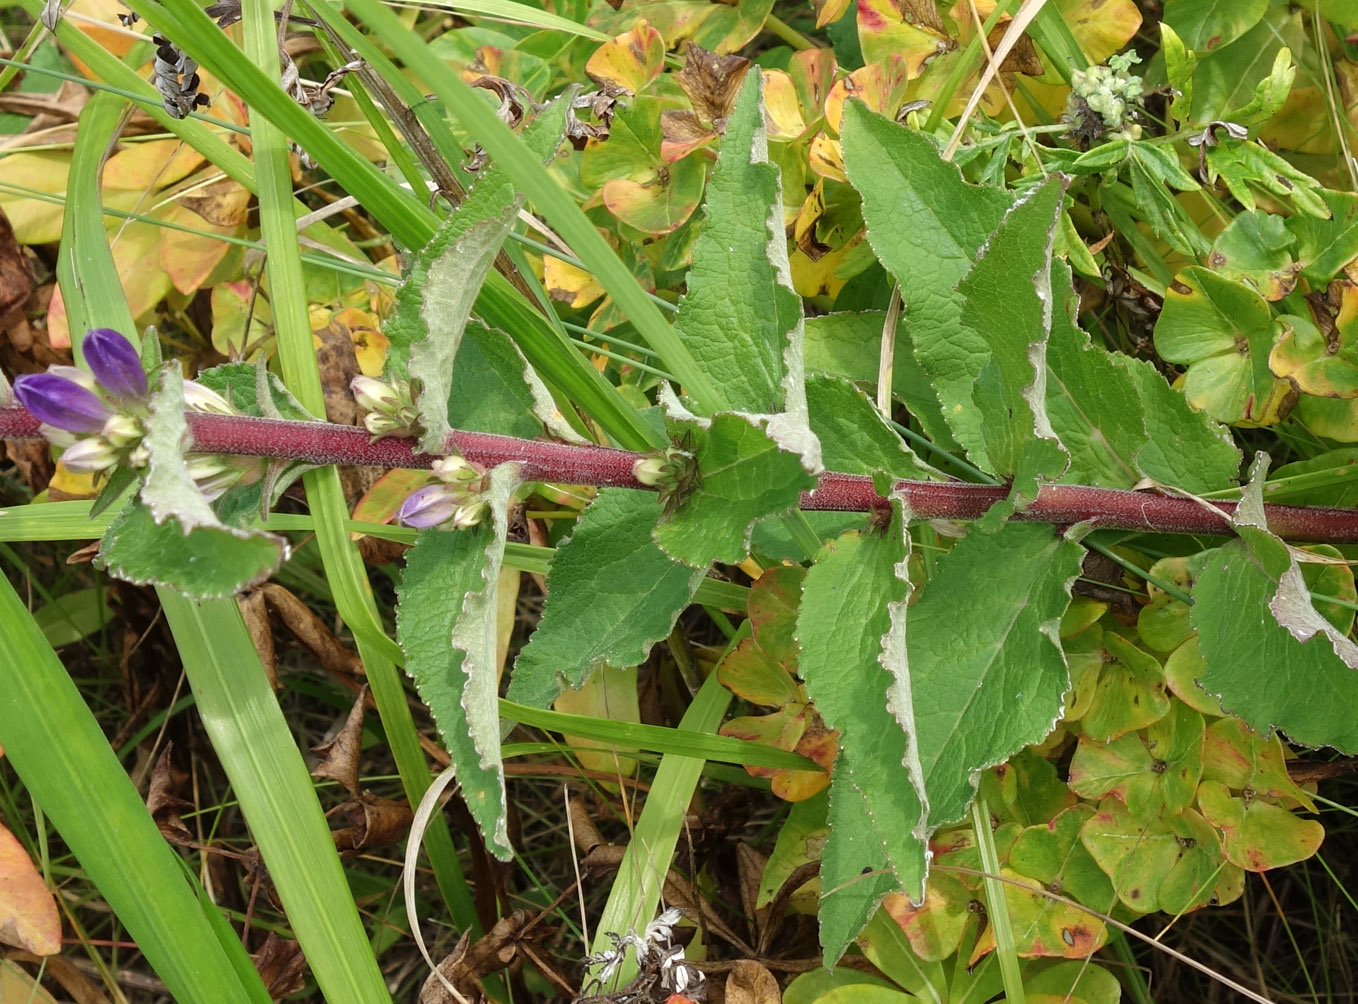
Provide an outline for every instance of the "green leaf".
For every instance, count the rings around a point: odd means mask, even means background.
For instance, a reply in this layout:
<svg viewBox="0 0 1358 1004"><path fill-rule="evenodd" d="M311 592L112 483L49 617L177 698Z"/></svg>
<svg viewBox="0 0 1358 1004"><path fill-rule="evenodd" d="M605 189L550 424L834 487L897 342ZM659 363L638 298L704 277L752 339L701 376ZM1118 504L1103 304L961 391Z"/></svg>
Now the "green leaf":
<svg viewBox="0 0 1358 1004"><path fill-rule="evenodd" d="M732 53L741 49L759 33L773 5L773 0L744 0L737 4L712 4L704 0L647 0L638 4L625 4L617 11L605 7L593 26L610 35L616 35L631 29L639 12L661 33L667 45L674 47L687 38L703 48L722 54Z"/></svg>
<svg viewBox="0 0 1358 1004"><path fill-rule="evenodd" d="M1313 856L1324 838L1324 827L1317 820L1303 820L1289 810L1259 798L1235 796L1220 782L1204 781L1199 791L1199 801L1203 816L1220 830L1226 858L1234 865L1247 871L1261 872L1295 863Z"/></svg>
<svg viewBox="0 0 1358 1004"><path fill-rule="evenodd" d="M938 561L937 569L909 610L908 651L918 747L925 772L931 826L961 818L972 798L975 772L1004 761L1024 746L1042 741L1060 717L1069 675L1057 638L1057 626L1069 599L1069 586L1080 571L1083 548L1043 524L1007 523L994 535L972 531ZM979 594L974 585L984 579L988 587Z"/></svg>
<svg viewBox="0 0 1358 1004"><path fill-rule="evenodd" d="M569 539L559 544L547 578L548 595L540 623L516 661L508 693L509 700L545 708L565 686L579 687L601 666L630 667L642 662L655 642L666 637L705 575L705 568L693 568L668 558L650 538L662 509L653 493L604 488L579 518Z"/></svg>
<svg viewBox="0 0 1358 1004"><path fill-rule="evenodd" d="M1284 225L1297 239L1296 253L1297 261L1302 267L1301 275L1316 287L1325 284L1358 256L1358 194L1321 189L1318 194L1330 212L1330 218L1326 219L1307 214L1297 214L1287 218Z"/></svg>
<svg viewBox="0 0 1358 1004"><path fill-rule="evenodd" d="M779 417L724 413L703 420L687 414L675 403L681 417L668 420L674 438L690 437L698 469L698 483L670 517L661 520L652 537L666 554L695 568L705 568L713 562L737 563L747 555L753 525L764 516L788 511L800 502L800 492L814 488L816 481L807 468L815 469L792 447L784 448L775 438Z"/></svg>
<svg viewBox="0 0 1358 1004"><path fill-rule="evenodd" d="M1358 752L1358 648L1323 619L1311 603L1300 570L1283 542L1261 530L1240 526L1241 539L1232 541L1213 553L1194 588L1190 620L1197 632L1206 668L1199 680L1208 693L1218 695L1227 711L1242 718L1258 732L1282 729L1293 742L1314 746L1332 746L1345 752Z"/></svg>
<svg viewBox="0 0 1358 1004"><path fill-rule="evenodd" d="M1228 430L1205 412L1192 410L1184 394L1170 386L1151 362L1115 353L1112 360L1130 375L1140 398L1140 412L1148 433L1148 439L1137 455L1138 468L1148 477L1195 492L1215 490L1234 483L1242 457Z"/></svg>
<svg viewBox="0 0 1358 1004"><path fill-rule="evenodd" d="M1249 283L1269 302L1282 299L1295 287L1300 266L1292 260L1291 249L1297 238L1288 230L1286 219L1280 215L1256 211L1239 213L1214 240L1208 263L1213 270L1228 278Z"/></svg>
<svg viewBox="0 0 1358 1004"><path fill-rule="evenodd" d="M55 649L74 643L99 631L114 618L108 603L109 594L106 589L91 587L57 595L33 612L33 621L38 626L47 642Z"/></svg>
<svg viewBox="0 0 1358 1004"><path fill-rule="evenodd" d="M902 645L889 642L886 636L903 614L909 587L904 577L909 545L901 503L895 502L889 526L883 532L849 533L826 544L805 576L795 635L801 650L799 669L808 693L828 727L840 731L840 751L834 767L831 795L831 844L846 836L863 848L881 849L900 886L915 899L922 895L926 870L925 813L918 753L907 732L912 726ZM850 831L836 825L833 817L840 811L862 816L866 832ZM862 862L843 862L845 875L876 867L871 853ZM863 803L861 810L838 788L847 786L859 793ZM858 909L867 908L860 893Z"/></svg>
<svg viewBox="0 0 1358 1004"><path fill-rule="evenodd" d="M892 427L884 421L871 400L852 383L842 378L813 375L806 380L806 393L810 411L811 427L821 445L821 460L826 469L834 472L868 475L884 470L897 478L925 480L936 474L916 457Z"/></svg>
<svg viewBox="0 0 1358 1004"><path fill-rule="evenodd" d="M183 381L177 363L162 368L147 421L148 431L143 441L151 455L139 500L131 502L111 523L101 545L97 561L113 575L131 583L166 585L188 596L202 599L229 596L272 575L287 554L284 539L264 531L239 529L222 524L189 475L184 462L184 445L189 440L183 408Z"/></svg>
<svg viewBox="0 0 1358 1004"><path fill-rule="evenodd" d="M547 388L510 338L503 332L472 319L467 325L458 348L447 407L447 420L451 427L462 430L496 433L526 439L540 438L545 430L553 437L570 442L581 442L580 438L560 413Z"/></svg>
<svg viewBox="0 0 1358 1004"><path fill-rule="evenodd" d="M195 898L178 856L164 840L67 669L51 649L14 587L6 580L0 583L0 629L5 639L5 657L0 660L0 681L9 702L24 712L0 715L0 744L29 797L35 800L109 907L177 1001L187 1004L210 1004L224 999L256 1003L270 1000L259 978L236 966L245 951L215 937L210 912L218 909Z"/></svg>
<svg viewBox="0 0 1358 1004"><path fill-rule="evenodd" d="M1091 908L1106 911L1112 907L1115 897L1110 879L1097 865L1080 842L1080 832L1083 825L1094 813L1094 807L1086 803L1078 803L1022 830L1011 849L1007 864L1018 873L1036 880L1049 888L1059 888L1063 894Z"/></svg>
<svg viewBox="0 0 1358 1004"><path fill-rule="evenodd" d="M1052 322L1051 256L1053 236L1060 216L1065 187L1064 178L1054 177L1016 203L987 242L981 257L957 286L962 298L962 323L979 335L990 356L978 375L973 393L974 408L983 423L983 435L991 472L1013 478L1015 494L1032 499L1040 478L1055 478L1065 471L1069 458L1052 429L1046 411L1046 348Z"/></svg>
<svg viewBox="0 0 1358 1004"><path fill-rule="evenodd" d="M1143 474L1137 456L1148 441L1140 399L1133 379L1108 351L1094 346L1075 320L1079 302L1073 293L1069 266L1062 262L1052 263L1052 293L1056 301L1047 348L1046 408L1052 428L1069 455L1070 464L1063 478L1071 482L1127 488L1138 482Z"/></svg>
<svg viewBox="0 0 1358 1004"><path fill-rule="evenodd" d="M1240 37L1207 53L1197 54L1197 64L1193 71L1193 95L1192 122L1204 126L1214 120L1234 121L1236 110L1248 107L1256 98L1258 86L1272 74L1279 50L1286 47L1295 52L1306 52L1312 47L1300 11L1283 4L1269 4L1262 17Z"/></svg>
<svg viewBox="0 0 1358 1004"><path fill-rule="evenodd" d="M506 540L508 504L518 480L518 465L503 464L493 470L487 496L493 519L462 531L422 530L409 554L398 594L397 637L406 657L406 668L437 724L456 770L463 797L492 851L506 861L512 853L506 830L507 807L500 750L496 640L496 588Z"/></svg>
<svg viewBox="0 0 1358 1004"><path fill-rule="evenodd" d="M1220 177L1233 197L1249 210L1254 210L1256 206L1251 185L1281 200L1291 202L1300 212L1322 219L1329 219L1330 210L1320 195L1321 184L1260 143L1248 140L1237 140L1225 135L1219 137L1216 145L1207 149L1205 160L1208 178L1214 184Z"/></svg>
<svg viewBox="0 0 1358 1004"><path fill-rule="evenodd" d="M1166 293L1165 304L1154 331L1155 347L1164 360L1189 365L1182 389L1189 403L1217 420L1239 424L1262 425L1276 422L1287 400L1289 386L1275 378L1267 365L1274 338L1273 316L1268 304L1253 289L1195 265L1185 269Z"/></svg>
<svg viewBox="0 0 1358 1004"><path fill-rule="evenodd" d="M1188 121L1193 101L1193 72L1197 64L1197 56L1191 52L1180 37L1168 23L1162 20L1160 25L1161 41L1161 51L1165 61L1165 69L1172 95L1169 111L1176 122L1181 123Z"/></svg>
<svg viewBox="0 0 1358 1004"><path fill-rule="evenodd" d="M396 308L383 328L390 341L385 370L389 378L418 380L421 388L417 403L423 430L419 447L427 453L442 454L449 428L447 411L453 388L456 357L474 304L524 201L508 172L497 162L492 162L431 240L415 258L396 295ZM522 138L540 162L550 159L561 141L568 102L559 100L546 107L525 130Z"/></svg>
<svg viewBox="0 0 1358 1004"><path fill-rule="evenodd" d="M1153 812L1163 807L1174 813L1192 803L1203 770L1204 723L1202 715L1180 702L1175 702L1166 715L1147 728L1144 737L1130 732L1104 743L1088 734L1082 735L1070 766L1070 789L1083 797L1095 801L1111 795L1140 812Z"/></svg>
<svg viewBox="0 0 1358 1004"><path fill-rule="evenodd" d="M973 405L972 388L990 353L982 335L961 324L962 295L956 288L1013 202L1013 196L1001 190L975 187L965 182L956 167L941 160L931 140L869 111L854 100L845 103L842 131L846 171L863 198L863 213L871 246L900 287L914 355L927 374L955 436L978 466L987 467L982 418Z"/></svg>
<svg viewBox="0 0 1358 1004"><path fill-rule="evenodd" d="M805 359L807 371L875 386L878 379L878 361L886 313L880 309L858 312L837 312L807 318L805 322ZM942 416L938 398L927 374L915 358L910 339L903 324L898 324L892 373L892 389L937 444L945 450L961 452Z"/></svg>
<svg viewBox="0 0 1358 1004"><path fill-rule="evenodd" d="M725 409L763 415L786 411L807 420L802 385L801 299L792 289L778 170L769 162L761 99L762 75L750 72L745 80L726 128L716 166L708 182L701 233L694 246L685 295L675 321L675 329L716 386Z"/></svg>
<svg viewBox="0 0 1358 1004"><path fill-rule="evenodd" d="M823 963L828 967L838 960L877 910L884 897L899 886L891 871L884 847L863 791L855 784L851 770L842 760L837 760L832 770L828 814L828 833L821 857L821 896L818 914Z"/></svg>
<svg viewBox="0 0 1358 1004"><path fill-rule="evenodd" d="M1201 52L1212 51L1232 42L1259 22L1268 6L1268 0L1166 0L1163 17L1189 48Z"/></svg>
<svg viewBox="0 0 1358 1004"><path fill-rule="evenodd" d="M1089 705L1082 718L1082 726L1086 734L1101 740L1110 740L1158 721L1170 710L1171 703L1165 693L1166 686L1160 661L1119 635L1108 632L1103 635L1103 657Z"/></svg>
<svg viewBox="0 0 1358 1004"><path fill-rule="evenodd" d="M1269 74L1256 85L1253 99L1232 112L1232 121L1241 125L1250 126L1265 122L1274 117L1285 104L1290 94L1297 71L1297 67L1288 48L1282 47L1276 53Z"/></svg>
<svg viewBox="0 0 1358 1004"><path fill-rule="evenodd" d="M1120 186L1106 186L1105 195L1127 202L1127 208L1146 223L1154 233L1181 254L1197 259L1207 254L1210 244L1179 201L1167 187L1159 172L1151 168L1156 162L1134 157L1127 170L1131 185L1131 198L1129 203L1123 195L1125 189Z"/></svg>

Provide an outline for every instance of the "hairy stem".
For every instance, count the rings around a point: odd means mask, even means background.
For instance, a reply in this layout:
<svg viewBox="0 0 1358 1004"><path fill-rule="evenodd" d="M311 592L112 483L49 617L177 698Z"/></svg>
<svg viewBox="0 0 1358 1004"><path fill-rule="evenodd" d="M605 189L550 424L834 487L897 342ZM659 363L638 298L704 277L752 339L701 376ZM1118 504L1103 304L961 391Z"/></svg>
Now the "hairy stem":
<svg viewBox="0 0 1358 1004"><path fill-rule="evenodd" d="M411 439L372 440L363 428L324 423L193 413L187 415L195 452L307 460L311 463L417 469L428 468L436 456L417 452ZM1237 502L1204 500L1078 485L1047 485L1027 510L1013 514L1014 519L1069 525L1087 522L1099 528L1190 534L1229 535ZM521 464L525 480L646 489L633 475L633 464L648 455L609 448L524 440L492 434L456 431L449 436L448 447L485 468L508 461ZM905 497L914 518L973 520L1009 495L1007 486L903 481L895 487ZM1281 538L1307 542L1358 543L1358 509L1277 505L1264 505L1269 528ZM802 495L801 508L809 510L872 511L888 505L868 477L825 472L815 489ZM0 408L0 439L38 438L38 422L22 408Z"/></svg>

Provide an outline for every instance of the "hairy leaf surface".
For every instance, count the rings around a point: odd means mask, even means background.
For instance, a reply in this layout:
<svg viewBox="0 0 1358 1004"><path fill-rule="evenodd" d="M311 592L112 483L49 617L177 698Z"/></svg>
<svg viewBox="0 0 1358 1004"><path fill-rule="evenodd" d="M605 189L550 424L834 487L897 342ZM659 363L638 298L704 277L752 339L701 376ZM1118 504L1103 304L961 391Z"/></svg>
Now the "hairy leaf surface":
<svg viewBox="0 0 1358 1004"><path fill-rule="evenodd" d="M547 578L548 594L541 621L516 662L508 696L513 701L545 708L565 687L579 688L600 666L631 667L642 661L654 643L667 635L705 575L705 568L694 568L667 557L651 539L662 509L653 493L605 488L579 518L570 538L559 545Z"/></svg>

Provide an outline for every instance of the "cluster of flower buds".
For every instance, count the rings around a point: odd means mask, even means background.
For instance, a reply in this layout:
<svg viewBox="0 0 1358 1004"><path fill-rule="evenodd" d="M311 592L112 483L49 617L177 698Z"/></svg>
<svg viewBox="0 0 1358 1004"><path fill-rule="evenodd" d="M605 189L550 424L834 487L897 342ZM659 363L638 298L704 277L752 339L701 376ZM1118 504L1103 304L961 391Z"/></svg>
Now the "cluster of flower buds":
<svg viewBox="0 0 1358 1004"><path fill-rule="evenodd" d="M89 371L71 366L52 366L45 373L19 376L14 383L15 397L41 424L41 430L50 443L63 449L61 461L69 471L99 476L117 466L144 467L150 457L143 442L149 403L149 385L137 352L128 339L115 330L102 328L89 331L82 340L82 351ZM200 454L187 457L190 474L210 501L253 474L258 477L258 462L252 458L227 458ZM191 411L236 414L228 402L213 391L193 381L184 382L185 407Z"/></svg>
<svg viewBox="0 0 1358 1004"><path fill-rule="evenodd" d="M1132 140L1139 137L1141 128L1132 120L1144 88L1142 77L1129 73L1131 65L1141 62L1139 57L1134 51L1112 56L1107 65L1092 66L1087 70L1073 70L1071 77L1071 92L1066 117L1067 122L1078 123L1091 117L1089 113L1097 116L1103 129ZM1091 124L1085 123L1084 128L1089 129Z"/></svg>
<svg viewBox="0 0 1358 1004"><path fill-rule="evenodd" d="M460 456L450 455L434 462L431 468L438 480L415 491L406 499L397 512L397 519L406 526L422 529L448 524L457 529L465 529L476 525L483 520L489 511L489 506L483 496L486 485L484 472Z"/></svg>
<svg viewBox="0 0 1358 1004"><path fill-rule="evenodd" d="M367 412L364 418L364 426L375 439L391 436L413 436L418 430L418 415L413 402L412 390L408 382L402 381L390 383L366 376L357 376L351 382L350 387L357 404Z"/></svg>

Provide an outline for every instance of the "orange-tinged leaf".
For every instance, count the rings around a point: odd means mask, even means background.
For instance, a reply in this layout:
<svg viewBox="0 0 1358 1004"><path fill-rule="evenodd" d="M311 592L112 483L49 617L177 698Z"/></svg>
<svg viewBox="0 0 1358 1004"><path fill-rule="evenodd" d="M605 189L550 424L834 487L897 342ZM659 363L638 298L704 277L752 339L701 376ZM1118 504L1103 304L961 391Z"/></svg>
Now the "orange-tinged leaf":
<svg viewBox="0 0 1358 1004"><path fill-rule="evenodd" d="M126 13L126 8L117 0L75 0L65 11L66 15L73 14L81 15L69 19L68 23L73 24L82 32L105 49L120 59L125 56L140 38L136 33L123 28L118 21L118 13ZM78 72L93 79L100 79L87 65L68 52L68 56L76 66Z"/></svg>
<svg viewBox="0 0 1358 1004"><path fill-rule="evenodd" d="M187 177L205 162L205 157L178 139L167 139L127 145L108 160L104 167L102 181L104 188L146 191L163 189Z"/></svg>
<svg viewBox="0 0 1358 1004"><path fill-rule="evenodd" d="M833 50L818 48L796 52L790 59L787 71L797 91L801 111L809 126L815 124L823 114L824 105L834 84L838 68Z"/></svg>
<svg viewBox="0 0 1358 1004"><path fill-rule="evenodd" d="M919 906L914 906L905 895L898 893L889 894L881 905L901 929L915 954L928 963L940 961L957 951L963 932L969 921L976 916L971 907L974 895L957 877L936 871L930 874L925 890L925 897Z"/></svg>
<svg viewBox="0 0 1358 1004"><path fill-rule="evenodd" d="M544 258L544 283L550 296L554 299L564 302L573 309L581 308L593 302L603 295L604 289L590 273L574 265L547 254Z"/></svg>
<svg viewBox="0 0 1358 1004"><path fill-rule="evenodd" d="M429 481L429 474L425 471L401 469L393 469L382 475L360 499L353 509L352 516L354 521L381 524L390 523L401 504L409 494ZM356 538L363 535L355 534Z"/></svg>
<svg viewBox="0 0 1358 1004"><path fill-rule="evenodd" d="M717 134L714 128L705 125L695 112L685 109L670 109L662 112L660 118L662 137L660 151L662 160L671 163L678 161L714 140Z"/></svg>
<svg viewBox="0 0 1358 1004"><path fill-rule="evenodd" d="M252 297L253 285L250 281L218 283L211 290L211 303L213 320L212 343L218 352L234 360L239 360L247 346L252 354L258 350L262 340L268 337L272 311L266 297Z"/></svg>
<svg viewBox="0 0 1358 1004"><path fill-rule="evenodd" d="M637 94L658 77L664 67L665 44L660 32L640 18L632 29L619 35L613 40L604 44L591 55L585 66L585 73L599 85L612 84Z"/></svg>
<svg viewBox="0 0 1358 1004"><path fill-rule="evenodd" d="M150 223L133 221L111 231L111 248L120 283L125 291L129 308L134 318L139 320L148 315L173 288L172 280L159 265L158 250L163 230Z"/></svg>
<svg viewBox="0 0 1358 1004"><path fill-rule="evenodd" d="M0 941L41 956L57 954L61 948L61 922L55 899L22 845L7 828L0 824Z"/></svg>
<svg viewBox="0 0 1358 1004"><path fill-rule="evenodd" d="M601 188L601 197L608 210L621 221L645 233L658 235L672 232L689 218L701 200L705 172L700 154L685 158L655 172L649 180L612 179Z"/></svg>
<svg viewBox="0 0 1358 1004"><path fill-rule="evenodd" d="M838 81L832 86L825 104L826 123L833 132L839 132L844 102L852 97L862 101L873 111L892 118L902 105L908 81L919 74L925 58L916 53L894 53L881 61L864 66ZM934 49L928 56L936 54Z"/></svg>
<svg viewBox="0 0 1358 1004"><path fill-rule="evenodd" d="M926 59L952 48L954 44L945 31L934 0L859 0L857 25L859 40L865 62L869 65L895 58L903 58L915 67L915 76Z"/></svg>
<svg viewBox="0 0 1358 1004"><path fill-rule="evenodd" d="M161 231L158 253L159 264L177 290L187 296L202 288L232 246L210 234L198 234L167 228ZM236 228L206 226L199 216L180 205L171 204L158 211L157 216L169 222L201 230L213 230L226 233Z"/></svg>

